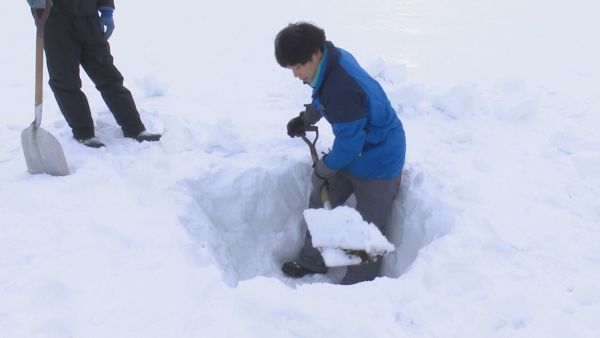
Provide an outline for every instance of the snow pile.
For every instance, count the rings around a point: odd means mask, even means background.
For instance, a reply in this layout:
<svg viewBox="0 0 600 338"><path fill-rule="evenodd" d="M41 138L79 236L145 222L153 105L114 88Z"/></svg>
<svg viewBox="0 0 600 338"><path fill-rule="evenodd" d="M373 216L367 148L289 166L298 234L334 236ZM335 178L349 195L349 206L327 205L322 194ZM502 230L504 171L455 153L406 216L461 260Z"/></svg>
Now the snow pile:
<svg viewBox="0 0 600 338"><path fill-rule="evenodd" d="M361 216L355 209L345 206L341 206L331 210L323 209L306 209L303 214L312 237L313 245L321 251L326 265L330 267L361 264L361 258L357 256L346 254L345 250L365 251L371 259L394 251L394 246L385 238L374 224L364 221Z"/></svg>

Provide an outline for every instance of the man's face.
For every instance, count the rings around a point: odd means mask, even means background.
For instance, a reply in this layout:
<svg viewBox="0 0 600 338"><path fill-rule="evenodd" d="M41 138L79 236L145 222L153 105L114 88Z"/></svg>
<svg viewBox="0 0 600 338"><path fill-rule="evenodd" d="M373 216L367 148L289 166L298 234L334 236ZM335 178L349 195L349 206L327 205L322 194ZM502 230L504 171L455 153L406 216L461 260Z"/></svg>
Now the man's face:
<svg viewBox="0 0 600 338"><path fill-rule="evenodd" d="M313 54L310 60L303 64L299 64L292 66L286 68L292 70L294 77L298 78L305 83L310 83L313 79L317 68L322 57L322 52L319 50Z"/></svg>

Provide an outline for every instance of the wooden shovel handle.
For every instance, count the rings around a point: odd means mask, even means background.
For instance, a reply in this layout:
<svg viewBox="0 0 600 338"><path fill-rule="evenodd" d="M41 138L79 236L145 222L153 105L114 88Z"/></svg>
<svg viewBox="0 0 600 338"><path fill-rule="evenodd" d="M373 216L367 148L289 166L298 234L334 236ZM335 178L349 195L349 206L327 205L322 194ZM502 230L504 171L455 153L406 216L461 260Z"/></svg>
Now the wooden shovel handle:
<svg viewBox="0 0 600 338"><path fill-rule="evenodd" d="M44 40L44 28L52 6L53 5L52 0L46 0L46 8L42 9L31 9L32 15L35 21L36 27L36 55L35 78L35 104L36 108L42 105L43 101L43 62Z"/></svg>
<svg viewBox="0 0 600 338"><path fill-rule="evenodd" d="M36 55L35 78L35 107L42 105L43 101L43 58L44 42L44 38L38 36L36 39Z"/></svg>
<svg viewBox="0 0 600 338"><path fill-rule="evenodd" d="M310 150L313 163L313 167L319 160L316 148L316 143L318 139L319 135L318 127L316 126L310 126L305 128L303 132L302 131L301 136L304 141L309 147ZM314 132L315 136L313 140L312 141L306 136L306 132Z"/></svg>

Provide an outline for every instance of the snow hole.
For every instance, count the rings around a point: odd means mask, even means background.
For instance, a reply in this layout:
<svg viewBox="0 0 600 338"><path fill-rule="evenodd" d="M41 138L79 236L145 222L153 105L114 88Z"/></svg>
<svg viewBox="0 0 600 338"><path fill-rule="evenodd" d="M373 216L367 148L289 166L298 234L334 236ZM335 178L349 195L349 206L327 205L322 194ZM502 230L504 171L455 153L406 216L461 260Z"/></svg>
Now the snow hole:
<svg viewBox="0 0 600 338"><path fill-rule="evenodd" d="M182 221L196 245L209 250L215 263L222 269L225 283L234 287L241 281L260 276L267 276L286 280L280 270L281 263L295 257L303 243L305 229L301 228L302 214L308 204L310 168L307 164L299 162L285 168L246 168L238 172L233 168L218 170L211 174L185 182L192 200ZM434 206L424 199L425 194L420 191L423 185L423 175L405 170L399 195L396 199L389 226L390 241L396 246L396 251L385 257L383 274L388 277L397 278L408 269L417 257L419 250L448 231L448 224L435 217ZM355 202L352 196L346 204L353 206ZM340 275L338 270L332 274L334 279Z"/></svg>

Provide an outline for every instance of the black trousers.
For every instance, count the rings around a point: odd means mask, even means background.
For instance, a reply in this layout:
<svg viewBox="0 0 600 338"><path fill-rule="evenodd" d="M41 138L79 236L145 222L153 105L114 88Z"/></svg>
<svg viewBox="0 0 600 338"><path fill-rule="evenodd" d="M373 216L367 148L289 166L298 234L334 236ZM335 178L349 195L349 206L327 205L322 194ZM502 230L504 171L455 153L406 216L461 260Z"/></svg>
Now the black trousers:
<svg viewBox="0 0 600 338"><path fill-rule="evenodd" d="M114 64L109 45L104 37L98 16L71 16L59 10L53 9L47 21L45 29L45 48L49 78L49 84L54 94L59 107L67 122L72 129L73 136L78 139L83 139L95 136L94 131L94 126L88 101L81 89L80 66L84 69L99 91L108 107L121 127L125 136L135 136L145 129L130 91L123 86L123 77Z"/></svg>

